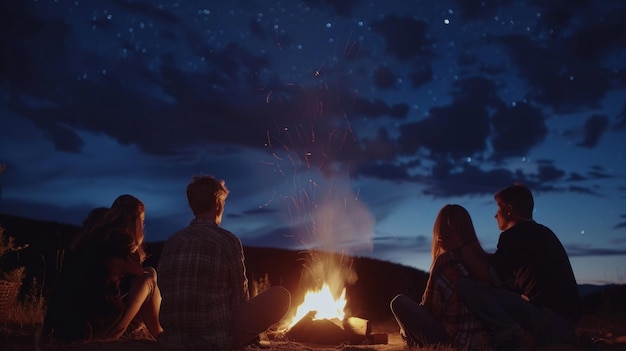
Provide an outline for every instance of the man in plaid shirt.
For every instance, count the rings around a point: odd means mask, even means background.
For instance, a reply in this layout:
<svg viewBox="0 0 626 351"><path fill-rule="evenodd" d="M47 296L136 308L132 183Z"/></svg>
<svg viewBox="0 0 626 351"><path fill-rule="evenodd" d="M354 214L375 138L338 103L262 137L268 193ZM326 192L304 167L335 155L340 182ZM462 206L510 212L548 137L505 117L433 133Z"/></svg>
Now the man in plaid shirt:
<svg viewBox="0 0 626 351"><path fill-rule="evenodd" d="M230 350L239 348L254 341L258 335L280 321L290 308L290 293L285 289L276 285L250 300L243 251L240 239L230 232L220 227L226 198L228 193L224 182L209 176L193 177L187 188L188 203L195 217L188 226L171 236L164 245L158 265L159 281L162 296L161 321L164 331L159 340L165 344L203 350Z"/></svg>

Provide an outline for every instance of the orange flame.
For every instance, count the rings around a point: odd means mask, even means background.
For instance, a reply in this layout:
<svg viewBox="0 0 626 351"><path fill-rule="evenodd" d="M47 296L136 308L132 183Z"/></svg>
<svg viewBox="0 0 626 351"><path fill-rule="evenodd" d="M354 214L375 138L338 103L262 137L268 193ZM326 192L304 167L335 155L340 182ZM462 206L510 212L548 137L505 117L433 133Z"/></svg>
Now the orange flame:
<svg viewBox="0 0 626 351"><path fill-rule="evenodd" d="M334 297L328 284L325 283L320 290L314 291L309 290L305 295L303 303L297 307L296 313L289 325L288 330L292 327L311 311L316 311L315 319L334 319L343 320L345 315L344 310L346 303L346 289L344 288L339 298Z"/></svg>

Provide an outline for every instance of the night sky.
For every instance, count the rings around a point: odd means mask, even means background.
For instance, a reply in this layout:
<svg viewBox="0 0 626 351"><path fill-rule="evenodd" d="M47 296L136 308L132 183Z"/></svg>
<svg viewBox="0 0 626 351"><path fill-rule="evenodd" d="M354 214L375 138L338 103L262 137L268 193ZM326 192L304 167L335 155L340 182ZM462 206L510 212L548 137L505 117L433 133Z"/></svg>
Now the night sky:
<svg viewBox="0 0 626 351"><path fill-rule="evenodd" d="M400 263L427 271L430 264L430 240L435 215L444 204L456 203L468 208L485 250L494 252L499 233L495 219L494 192L519 180L535 192L535 220L554 229L568 251L579 283L626 283L626 2L618 0L430 1L388 0L234 0L230 1L6 0L0 3L0 163L4 164L0 213L79 225L92 207L109 206L118 195L130 193L147 204L146 240L160 242L193 219L185 199L185 187L194 175L212 175L225 180L230 192L222 225L240 237L244 245L298 249L328 249Z"/></svg>

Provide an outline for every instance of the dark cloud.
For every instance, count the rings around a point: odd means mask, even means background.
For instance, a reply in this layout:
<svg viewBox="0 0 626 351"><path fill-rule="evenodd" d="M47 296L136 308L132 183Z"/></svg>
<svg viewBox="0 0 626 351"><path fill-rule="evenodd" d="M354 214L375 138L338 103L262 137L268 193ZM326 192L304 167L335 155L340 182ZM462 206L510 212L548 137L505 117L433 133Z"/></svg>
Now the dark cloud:
<svg viewBox="0 0 626 351"><path fill-rule="evenodd" d="M605 167L599 166L592 166L590 171L588 173L589 177L595 179L602 179L613 178L614 176L610 174L608 174L604 168Z"/></svg>
<svg viewBox="0 0 626 351"><path fill-rule="evenodd" d="M256 37L258 39L262 41L266 40L266 35L265 31L263 27L256 18L255 19L251 19L249 22L249 26L251 31Z"/></svg>
<svg viewBox="0 0 626 351"><path fill-rule="evenodd" d="M401 135L398 142L404 153L414 154L422 147L436 155L456 158L470 156L485 150L486 144L486 139L489 134L489 124L487 111L479 104L456 102L449 106L432 108L429 117L419 122L407 123L400 127Z"/></svg>
<svg viewBox="0 0 626 351"><path fill-rule="evenodd" d="M407 181L411 180L406 168L402 166L389 163L382 163L371 163L365 164L359 167L358 170L359 175L366 177L392 181L397 182Z"/></svg>
<svg viewBox="0 0 626 351"><path fill-rule="evenodd" d="M410 74L409 78L411 82L414 89L418 89L433 79L434 75L433 69L431 64L426 60L416 60L412 65L412 71Z"/></svg>
<svg viewBox="0 0 626 351"><path fill-rule="evenodd" d="M75 131L82 130L108 134L124 145L137 144L146 152L156 154L173 153L190 143L220 143L240 145L261 145L268 125L258 119L258 112L251 112L240 106L239 101L244 100L261 102L263 97L260 93L248 95L258 87L254 72L258 72L268 64L266 58L254 55L237 44L226 45L223 50L214 50L204 46L197 49L202 52L209 65L209 72L204 74L190 74L177 68L176 59L166 54L158 58L162 65L148 71L148 61L157 57L136 52L134 44L121 42L128 55L124 60L111 61L86 51L85 62L93 67L84 69L91 75L74 79L70 74L68 50L65 43L70 30L65 21L35 18L22 2L16 2L15 6L2 13L8 15L6 40L2 40L2 51L15 53L2 61L0 73L7 78L13 92L9 104L12 111L33 121L56 146L60 151L79 152L84 143ZM151 4L116 1L117 5L130 12L148 16L172 24L181 24L173 17ZM96 74L103 66L108 68L106 73ZM242 125L259 127L241 129ZM251 90L241 89L247 85Z"/></svg>
<svg viewBox="0 0 626 351"><path fill-rule="evenodd" d="M582 181L588 179L586 178L580 174L576 172L572 172L571 174L570 172L569 178L566 180L571 181Z"/></svg>
<svg viewBox="0 0 626 351"><path fill-rule="evenodd" d="M386 50L389 55L401 61L406 61L414 59L427 58L433 57L432 42L428 34L428 23L424 21L415 19L407 16L399 16L392 14L372 23L372 29L384 37L386 45Z"/></svg>
<svg viewBox="0 0 626 351"><path fill-rule="evenodd" d="M377 160L388 161L394 160L397 154L397 146L394 140L389 135L387 129L380 127L375 138L363 138L361 145L365 159L376 162Z"/></svg>
<svg viewBox="0 0 626 351"><path fill-rule="evenodd" d="M454 100L462 102L480 104L487 108L500 108L504 106L504 103L499 96L499 91L506 87L499 85L493 80L486 77L476 76L472 76L456 81L452 85L452 89L451 93Z"/></svg>
<svg viewBox="0 0 626 351"><path fill-rule="evenodd" d="M501 107L492 117L493 133L491 137L491 144L494 149L493 154L494 159L501 159L514 156L522 156L527 155L531 148L540 144L544 141L548 133L547 127L545 123L545 118L541 109L524 102L518 102L513 106Z"/></svg>
<svg viewBox="0 0 626 351"><path fill-rule="evenodd" d="M571 45L571 52L578 58L588 62L596 60L601 60L613 54L615 49L626 46L626 7L622 3L621 7L613 8L604 13L601 21L585 21L568 39L568 45Z"/></svg>
<svg viewBox="0 0 626 351"><path fill-rule="evenodd" d="M626 103L625 103L623 108L617 117L617 122L615 126L615 129L618 130L622 130L626 129Z"/></svg>
<svg viewBox="0 0 626 351"><path fill-rule="evenodd" d="M613 74L611 69L603 65L601 61L590 62L578 60L562 41L546 42L532 39L528 36L516 35L507 35L493 38L495 42L500 44L505 48L513 62L517 67L519 76L530 84L530 89L528 94L529 98L550 107L559 112L571 112L581 109L598 108L601 101L612 87Z"/></svg>
<svg viewBox="0 0 626 351"><path fill-rule="evenodd" d="M571 245L566 245L566 249L570 257L598 256L609 256L622 255L626 254L626 249L622 249L613 247L609 248L599 248L577 245L569 244Z"/></svg>
<svg viewBox="0 0 626 351"><path fill-rule="evenodd" d="M489 76L495 76L507 73L508 72L508 68L503 64L483 63L481 63L478 68L478 71L485 74Z"/></svg>
<svg viewBox="0 0 626 351"><path fill-rule="evenodd" d="M269 62L267 57L253 54L246 48L236 43L231 43L223 50L217 52L217 55L207 55L208 59L215 64L215 68L214 72L227 72L227 78L233 80L234 83L241 81L248 82L254 79L255 73L261 71L269 66ZM251 85L254 88L258 88L258 86Z"/></svg>
<svg viewBox="0 0 626 351"><path fill-rule="evenodd" d="M61 85L68 79L63 75L68 66L69 58L67 40L70 33L69 25L63 19L39 18L30 7L31 3L19 1L3 1L0 5L0 51L2 55L0 62L0 76L7 80L10 87L7 92L16 94L22 92L35 97L47 95L51 86Z"/></svg>
<svg viewBox="0 0 626 351"><path fill-rule="evenodd" d="M589 5L593 4L593 0L532 0L531 3L538 8L539 18L538 28L544 32L555 32L559 33L573 24L573 20L591 9Z"/></svg>
<svg viewBox="0 0 626 351"><path fill-rule="evenodd" d="M161 6L155 5L150 2L146 1L111 0L110 1L114 4L120 7L124 11L138 15L142 15L154 18L164 22L174 24L178 24L182 21L170 11L166 10Z"/></svg>
<svg viewBox="0 0 626 351"><path fill-rule="evenodd" d="M407 116L409 112L409 106L406 104L397 104L390 106L388 113L389 116L395 119L405 119Z"/></svg>
<svg viewBox="0 0 626 351"><path fill-rule="evenodd" d="M79 151L82 143L72 128L106 133L124 145L136 144L149 154L169 154L186 145L197 143L220 143L261 147L269 121L258 118L264 95L258 92L241 88L242 82L245 87L247 78L246 72L254 71L264 64L262 59L256 59L236 45L229 45L222 51L214 54L208 59L215 65L213 72L206 74L187 74L178 69L166 58L160 72L148 72L143 68L144 62L137 59L130 59L120 62L119 66L111 68L111 73L99 80L76 80L65 82L62 96L55 96L55 104L51 106L39 106L16 97L9 105L16 112L28 118L45 131L47 136L63 151ZM128 85L127 80L131 77L138 79L143 85ZM250 101L251 111L237 102L242 100ZM219 92L228 87L228 93ZM207 90L214 90L208 95ZM215 86L222 87L218 91Z"/></svg>
<svg viewBox="0 0 626 351"><path fill-rule="evenodd" d="M281 59L234 40L215 44L172 12L150 2L112 1L113 6L123 12L152 19L156 24L155 35L168 45L180 44L202 59L204 70L187 70L176 53L154 50L144 54L133 39L115 39L114 47L125 51L123 60L87 51L72 59L67 44L72 22L39 18L22 1L14 7L3 5L1 50L17 53L0 63L1 74L9 83L10 110L32 121L61 152L80 152L84 144L79 131L102 132L124 145L136 145L148 154L180 157L186 152L209 145L222 145L215 149L227 153L243 148L292 152L303 167L315 167L328 175L350 168L350 174L387 180L429 183L427 193L442 196L491 192L494 184L484 184L482 178L504 185L520 179L536 183L608 178L605 170L568 174L552 164L540 166L536 174L477 167L478 162L493 161L500 167L511 157L526 156L548 136L546 105L557 111L576 111L597 106L609 90L619 85L619 70L609 68L607 62L624 40L624 6L611 9L602 20L573 20L586 10L589 1L575 1L571 7L563 0L534 3L542 9L539 27L523 35L488 36L484 46L498 45L506 50L511 61L483 62L472 49L459 53L460 80L453 80L450 104L429 108L427 116L415 116L409 107L419 100L413 95L401 95L397 81L408 80L414 93L433 82L435 49L441 43L432 38L428 21L392 14L371 21L371 29L383 38L390 63L370 60L374 57L361 39L347 39L337 63L305 68L312 79L297 87L272 74L273 60ZM294 39L288 31L272 33L267 20L253 17L246 23L254 42L273 40L285 50ZM507 1L458 1L460 15L470 19L489 18L513 2ZM511 105L500 98L511 88L503 73L516 68L520 77L529 83L528 99ZM596 114L586 122L582 147L595 147L608 127L607 116ZM348 16L359 1L308 0L306 4L317 11ZM354 91L357 78L346 72L369 80L377 90L391 90L407 102L394 103ZM375 120L377 126L385 124L374 137L361 137L352 125L365 119ZM116 21L103 21L96 16L94 33L108 32L121 25ZM77 76L70 63L81 60L89 76ZM544 36L542 30L559 24L564 30L551 36ZM616 127L623 128L626 118L625 106ZM580 186L571 191L594 193L593 189ZM436 165L429 170L419 158L427 159ZM409 176L416 167L427 175ZM562 191L549 183L541 189ZM107 67L107 74L95 74L103 67ZM466 158L474 163L458 165Z"/></svg>
<svg viewBox="0 0 626 351"><path fill-rule="evenodd" d="M495 169L488 171L483 171L479 167L471 165L456 166L448 162L440 161L433 170L431 176L426 179L421 180L427 184L424 194L440 198L444 198L469 195L488 195L493 193L494 189L501 188L512 184L516 181L521 181L526 184L530 183L522 175L514 173L509 170L502 168Z"/></svg>
<svg viewBox="0 0 626 351"><path fill-rule="evenodd" d="M537 177L539 182L553 182L561 180L564 177L565 173L563 170L557 168L552 165L543 165L539 164Z"/></svg>
<svg viewBox="0 0 626 351"><path fill-rule="evenodd" d="M512 1L508 0L456 0L456 4L460 9L459 11L464 18L473 19L491 19L496 12L500 7L507 6Z"/></svg>
<svg viewBox="0 0 626 351"><path fill-rule="evenodd" d="M501 105L501 101L497 97L495 84L487 79L479 78L468 78L454 83L452 95L454 100L451 105L432 108L429 112L429 116L421 121L403 124L399 127L400 135L398 142L402 152L408 154L414 154L421 148L425 148L435 156L452 157L456 158L470 156L481 153L486 150L486 140L490 133L490 121L488 107Z"/></svg>
<svg viewBox="0 0 626 351"><path fill-rule="evenodd" d="M361 1L359 0L303 0L307 5L319 9L324 9L328 6L332 7L336 13L340 16L346 17L350 15L354 6Z"/></svg>
<svg viewBox="0 0 626 351"><path fill-rule="evenodd" d="M394 74L388 67L384 66L379 66L374 73L374 81L376 86L380 89L391 89L395 88L397 78Z"/></svg>
<svg viewBox="0 0 626 351"><path fill-rule="evenodd" d="M440 160L432 169L430 174L427 178L417 177L412 180L427 185L424 194L442 198L472 195L485 195L492 194L494 189L501 188L519 182L525 184L538 193L559 192L573 192L597 196L601 196L594 187L588 187L568 185L561 185L565 180L566 172L548 163L540 164L537 173L524 173L519 170L514 171L504 168L495 168L488 170L483 170L479 167L468 163L462 164L456 164Z"/></svg>
<svg viewBox="0 0 626 351"><path fill-rule="evenodd" d="M37 108L16 100L11 105L14 111L31 120L46 131L46 135L52 139L60 150L68 151L64 146L58 143L57 132L61 124L78 129L86 130L98 133L103 132L117 140L123 145L136 144L148 153L161 154L166 154L172 151L174 147L182 142L194 141L194 134L199 134L203 130L210 133L213 129L202 128L202 118L193 118L198 112L191 116L186 113L185 107L179 104L171 106L161 103L157 103L149 97L130 90L122 84L114 82L107 86L99 86L90 81L82 81L66 86L66 90L73 89L72 93L78 102L74 103L61 104L53 107ZM177 136L177 132L182 130L182 124L167 123L173 120L167 116L181 116L178 123L185 123L187 118L193 119L187 126L193 128L188 130L187 137ZM71 135L65 127L66 134ZM81 144L74 141L75 146ZM102 105L103 100L108 103Z"/></svg>
<svg viewBox="0 0 626 351"><path fill-rule="evenodd" d="M586 120L584 127L584 138L578 145L583 147L590 148L594 148L598 143L600 139L603 134L607 129L609 124L609 120L607 116L599 114L595 114Z"/></svg>
<svg viewBox="0 0 626 351"><path fill-rule="evenodd" d="M576 186L572 185L572 186L567 187L567 191L574 193L590 195L597 196L601 196L598 192L591 188L587 187Z"/></svg>
<svg viewBox="0 0 626 351"><path fill-rule="evenodd" d="M408 106L404 104L392 105L391 107L388 103L381 99L370 99L359 97L352 98L352 105L348 104L344 104L343 107L344 111L354 113L356 117L362 116L373 117L378 117L387 116L399 119L404 119L408 113ZM336 93L343 94L340 92L334 92ZM346 93L345 97L349 97Z"/></svg>
<svg viewBox="0 0 626 351"><path fill-rule="evenodd" d="M77 133L70 129L62 125L56 124L50 128L46 128L47 131L44 135L51 140L54 144L57 150L67 152L71 152L78 153L84 145L84 141L79 137Z"/></svg>

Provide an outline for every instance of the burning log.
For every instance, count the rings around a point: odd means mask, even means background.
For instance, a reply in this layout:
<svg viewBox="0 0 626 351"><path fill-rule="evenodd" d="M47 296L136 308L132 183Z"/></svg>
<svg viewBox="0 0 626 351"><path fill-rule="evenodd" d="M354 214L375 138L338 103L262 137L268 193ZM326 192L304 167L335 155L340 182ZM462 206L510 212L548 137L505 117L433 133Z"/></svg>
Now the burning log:
<svg viewBox="0 0 626 351"><path fill-rule="evenodd" d="M310 343L331 345L346 344L387 344L386 334L371 334L371 328L368 320L356 317L352 317L346 318L342 321L335 319L315 319L316 311L310 311L287 331L286 336L291 340Z"/></svg>
<svg viewBox="0 0 626 351"><path fill-rule="evenodd" d="M368 340L367 344L374 345L384 344L388 344L388 334L386 333L372 333L367 336L367 340Z"/></svg>
<svg viewBox="0 0 626 351"><path fill-rule="evenodd" d="M369 321L361 318L355 317L350 317L343 320L343 328L348 332L356 335L365 336L370 334L371 332Z"/></svg>
<svg viewBox="0 0 626 351"><path fill-rule="evenodd" d="M317 311L310 311L292 327L289 330L286 334L289 339L304 342L308 342L318 344L339 344L345 342L346 333L339 323L337 319L332 320L326 319L317 320L315 317Z"/></svg>

